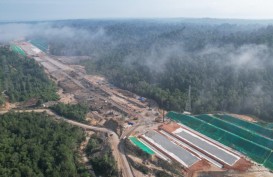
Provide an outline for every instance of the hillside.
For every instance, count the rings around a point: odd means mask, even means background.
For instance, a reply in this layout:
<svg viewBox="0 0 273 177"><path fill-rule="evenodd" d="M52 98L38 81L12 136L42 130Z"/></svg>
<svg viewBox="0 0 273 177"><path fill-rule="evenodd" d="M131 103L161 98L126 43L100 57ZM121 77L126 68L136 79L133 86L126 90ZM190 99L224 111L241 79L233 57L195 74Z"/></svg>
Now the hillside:
<svg viewBox="0 0 273 177"><path fill-rule="evenodd" d="M56 122L55 120L51 119L44 113L10 113L0 116L0 127L1 132L0 137L0 152L6 152L4 153L0 153L0 176L4 177L8 177L12 176L17 177L23 176L32 177L64 177L62 176L71 177L88 177L90 175L78 161L77 148L84 139L84 132L80 129L63 122Z"/></svg>
<svg viewBox="0 0 273 177"><path fill-rule="evenodd" d="M11 102L15 102L26 101L30 99L30 98L41 99L42 101L57 100L58 96L56 93L56 87L53 82L49 80L49 79L46 75L41 67L37 65L33 59L25 58L27 57L20 56L15 53L10 51L8 47L0 47L0 92L3 92L0 96L0 104L3 104L7 98Z"/></svg>
<svg viewBox="0 0 273 177"><path fill-rule="evenodd" d="M185 106L189 84L192 88L192 112L197 114L221 111L252 115L267 121L272 121L272 110L273 82L272 78L273 64L272 59L273 53L272 49L273 43L273 28L270 24L247 21L242 22L238 21L219 20L208 22L204 20L159 20L112 20L98 21L94 20L64 21L59 21L48 23L48 28L55 31L54 35L36 34L27 38L40 38L50 44L50 52L55 55L78 56L91 56L92 60L81 62L86 68L89 73L101 74L105 76L115 85L153 99L166 109L182 112ZM68 33L58 33L65 29Z"/></svg>

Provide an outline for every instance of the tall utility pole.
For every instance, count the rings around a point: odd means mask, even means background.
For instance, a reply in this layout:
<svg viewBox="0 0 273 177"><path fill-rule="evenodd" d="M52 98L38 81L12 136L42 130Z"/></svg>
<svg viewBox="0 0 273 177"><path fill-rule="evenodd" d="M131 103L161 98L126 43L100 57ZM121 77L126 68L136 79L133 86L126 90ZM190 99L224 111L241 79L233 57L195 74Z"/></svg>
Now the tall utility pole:
<svg viewBox="0 0 273 177"><path fill-rule="evenodd" d="M49 44L46 50L46 53L49 54L50 52L50 46Z"/></svg>
<svg viewBox="0 0 273 177"><path fill-rule="evenodd" d="M188 96L187 103L186 101L185 111L190 112L191 112L191 85L189 85Z"/></svg>
<svg viewBox="0 0 273 177"><path fill-rule="evenodd" d="M165 121L164 116L165 118L165 112L163 108L163 124Z"/></svg>

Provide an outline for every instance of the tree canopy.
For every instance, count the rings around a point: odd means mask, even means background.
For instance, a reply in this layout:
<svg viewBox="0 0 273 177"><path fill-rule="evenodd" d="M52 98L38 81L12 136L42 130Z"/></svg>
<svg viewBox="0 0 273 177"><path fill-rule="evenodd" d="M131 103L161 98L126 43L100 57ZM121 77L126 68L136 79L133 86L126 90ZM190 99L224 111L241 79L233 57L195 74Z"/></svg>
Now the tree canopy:
<svg viewBox="0 0 273 177"><path fill-rule="evenodd" d="M115 159L113 156L110 144L105 140L104 140L99 137L105 137L103 136L99 136L95 134L93 134L90 139L85 150L88 157L96 175L98 176L107 177L117 177L121 176L119 173Z"/></svg>
<svg viewBox="0 0 273 177"><path fill-rule="evenodd" d="M63 122L57 122L44 113L15 113L11 112L0 116L0 176L5 177L63 177L86 177L90 176L84 166L79 163L79 158L77 154L77 149L79 145L84 139L84 132L80 129Z"/></svg>
<svg viewBox="0 0 273 177"><path fill-rule="evenodd" d="M51 46L50 53L57 55L86 55L91 56L92 60L84 61L80 64L85 65L88 73L102 74L108 78L112 84L155 100L163 107L169 110L184 111L189 84L192 88L192 110L194 114L220 111L254 115L264 120L273 121L273 108L272 96L273 84L272 76L273 66L273 28L272 24L244 21L245 22L225 20L178 20L112 20L98 21L94 20L72 21L63 21L53 22L52 26L57 30L66 27L76 34L85 34L83 35L54 37L41 35Z"/></svg>
<svg viewBox="0 0 273 177"><path fill-rule="evenodd" d="M58 104L51 106L50 109L51 109L59 115L64 117L70 119L81 122L85 122L85 116L88 112L88 108L87 105L81 104L70 104L58 103Z"/></svg>
<svg viewBox="0 0 273 177"><path fill-rule="evenodd" d="M10 51L9 49L4 47L0 47L0 91L3 92L0 96L0 103L5 103L5 95L8 96L9 101L14 102L22 101L26 101L32 98L40 99L44 101L55 100L59 99L56 93L56 87L54 83L48 78L44 72L42 67L35 63L34 59L30 59L25 57L19 56L15 53Z"/></svg>

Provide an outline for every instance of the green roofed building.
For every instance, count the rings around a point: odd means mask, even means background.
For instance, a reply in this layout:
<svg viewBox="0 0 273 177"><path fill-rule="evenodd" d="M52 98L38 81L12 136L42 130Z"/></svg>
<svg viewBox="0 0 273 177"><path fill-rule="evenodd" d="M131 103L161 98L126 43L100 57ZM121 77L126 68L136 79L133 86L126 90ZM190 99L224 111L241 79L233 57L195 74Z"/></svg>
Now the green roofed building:
<svg viewBox="0 0 273 177"><path fill-rule="evenodd" d="M147 146L140 141L139 142L138 138L134 137L129 137L130 140L138 147L145 152L151 155L155 154L156 153Z"/></svg>

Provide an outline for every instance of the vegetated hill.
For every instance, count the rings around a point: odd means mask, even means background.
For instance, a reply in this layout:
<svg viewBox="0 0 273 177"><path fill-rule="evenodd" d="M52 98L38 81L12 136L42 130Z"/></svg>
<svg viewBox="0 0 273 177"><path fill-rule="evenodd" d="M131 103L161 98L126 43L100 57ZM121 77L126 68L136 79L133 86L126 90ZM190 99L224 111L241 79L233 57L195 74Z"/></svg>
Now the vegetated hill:
<svg viewBox="0 0 273 177"><path fill-rule="evenodd" d="M85 168L78 162L79 158L77 154L77 149L79 145L84 139L84 132L79 128L75 127L63 122L58 122L50 118L45 113L11 113L13 112L0 116L0 128L1 132L0 137L0 177L18 177L22 176L29 177L87 177L91 176Z"/></svg>
<svg viewBox="0 0 273 177"><path fill-rule="evenodd" d="M80 122L86 122L85 117L88 112L88 108L87 105L83 104L70 104L58 103L58 104L51 106L50 109L57 113L57 114L66 118L74 120Z"/></svg>
<svg viewBox="0 0 273 177"><path fill-rule="evenodd" d="M42 67L41 67L32 59L27 58L19 56L15 53L11 52L7 47L0 47L0 91L3 92L0 96L0 104L3 104L5 101L5 95L8 96L9 101L13 102L20 101L25 101L31 98L41 99L42 101L57 100L58 96L56 93L56 88L55 84L51 81L49 79L44 72Z"/></svg>
<svg viewBox="0 0 273 177"><path fill-rule="evenodd" d="M147 97L154 99L163 107L170 110L183 111L187 96L187 90L190 84L192 88L192 113L203 113L217 111L224 111L245 114L250 114L269 121L273 121L273 104L272 100L273 94L273 49L273 27L269 25L250 22L231 22L227 20L208 23L204 21L178 20L173 21L163 20L138 20L94 21L90 20L54 22L51 27L56 31L66 29L68 33L64 33L57 36L49 36L39 35L47 40L51 47L51 53L58 55L89 55L96 60L82 62L89 73L97 73L105 75L112 83L119 87L130 90Z"/></svg>

